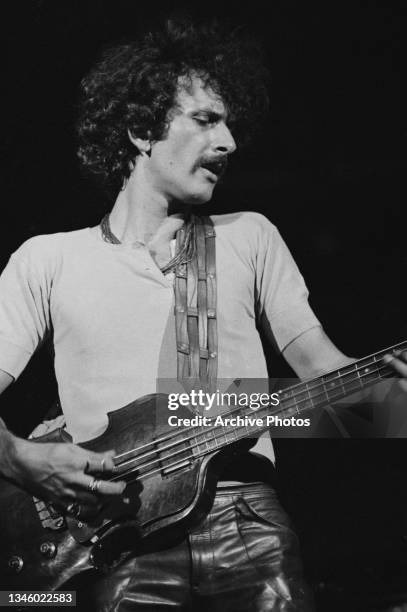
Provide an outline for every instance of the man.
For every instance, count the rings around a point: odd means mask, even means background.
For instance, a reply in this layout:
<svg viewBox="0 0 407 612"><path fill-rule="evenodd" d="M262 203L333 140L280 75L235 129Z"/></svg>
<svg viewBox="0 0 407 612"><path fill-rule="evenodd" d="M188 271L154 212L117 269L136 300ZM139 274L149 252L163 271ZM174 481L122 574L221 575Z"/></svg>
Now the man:
<svg viewBox="0 0 407 612"><path fill-rule="evenodd" d="M1 278L0 319L0 387L2 391L18 376L41 341L52 329L60 400L73 444L42 444L18 439L1 427L1 474L40 498L49 500L82 520L92 516L109 496L122 494L126 484L94 477L114 470L113 451L94 454L74 444L99 436L106 426L106 414L146 394L155 392L157 378L176 378L178 346L174 321L174 274L195 256L190 246L195 228L186 207L199 214L198 206L209 201L230 156L241 141L251 134L265 108L265 73L254 49L235 35L226 35L217 29L168 25L165 30L147 35L142 41L111 50L83 82L84 95L79 126L80 156L87 169L100 178L115 195L115 205L100 226L69 233L32 238L13 255ZM106 578L96 594L97 609L117 610L205 609L307 611L313 605L302 579L295 536L269 482L272 472L257 455L248 455L222 477L211 513L201 524L191 528L184 539L170 548L134 557ZM260 215L241 213L211 217L216 236L217 348L207 359L217 359L218 378L267 378L267 370L256 326L259 322L300 378L307 378L350 362L328 339L308 304L305 283L276 229ZM399 373L407 376L407 366L402 357L391 362Z"/></svg>

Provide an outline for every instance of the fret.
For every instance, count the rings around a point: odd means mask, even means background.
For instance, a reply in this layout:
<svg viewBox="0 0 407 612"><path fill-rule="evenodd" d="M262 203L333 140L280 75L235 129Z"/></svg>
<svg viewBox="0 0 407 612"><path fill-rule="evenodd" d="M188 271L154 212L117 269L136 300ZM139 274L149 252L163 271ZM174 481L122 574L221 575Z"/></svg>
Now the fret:
<svg viewBox="0 0 407 612"><path fill-rule="evenodd" d="M313 407L313 403L310 398L310 394L305 384L305 390L300 392L293 397L295 413L296 411L299 415L299 406L301 407L301 411L308 409Z"/></svg>
<svg viewBox="0 0 407 612"><path fill-rule="evenodd" d="M209 452L211 452L217 449L216 439L215 439L213 430L208 430L210 431L205 431L205 438L207 442L209 450Z"/></svg>
<svg viewBox="0 0 407 612"><path fill-rule="evenodd" d="M310 382L306 384L307 391L309 396L309 400L310 408L316 408L316 402L320 401L321 395L325 395L325 389L324 384L320 381L317 382L319 383L314 385L310 386Z"/></svg>
<svg viewBox="0 0 407 612"><path fill-rule="evenodd" d="M287 390L282 390L278 391L279 396L280 400L280 404L282 404L282 405L290 400L292 396L293 392L286 389Z"/></svg>
<svg viewBox="0 0 407 612"><path fill-rule="evenodd" d="M217 439L217 443L223 446L227 443L227 438L225 430L225 427L219 427L215 430L215 434Z"/></svg>
<svg viewBox="0 0 407 612"><path fill-rule="evenodd" d="M329 404L330 401L329 396L328 390L327 390L325 382L322 383L325 396L326 400L326 404L327 403Z"/></svg>
<svg viewBox="0 0 407 612"><path fill-rule="evenodd" d="M195 454L199 454L206 451L208 447L207 446L205 435L202 443L198 440L202 437L202 433L198 430L198 433L195 433L195 434L191 440L193 452ZM195 428L195 432L197 428Z"/></svg>
<svg viewBox="0 0 407 612"><path fill-rule="evenodd" d="M208 445L206 436L204 431L203 428L197 428L199 432L195 435L195 439L199 439L199 444L195 447L194 451L196 454L205 453L209 451L210 449Z"/></svg>
<svg viewBox="0 0 407 612"><path fill-rule="evenodd" d="M284 417L289 417L294 415L299 414L302 409L299 405L302 401L297 401L296 397L290 397L289 399L283 400L280 399L280 409L275 410L269 413L273 415L278 415Z"/></svg>
<svg viewBox="0 0 407 612"><path fill-rule="evenodd" d="M230 427L225 435L226 436L226 440L231 443L237 440L238 438L236 429ZM228 438L229 435L229 440Z"/></svg>
<svg viewBox="0 0 407 612"><path fill-rule="evenodd" d="M359 391L363 389L365 385L359 374L359 372L357 372L357 376L354 378L345 382L345 391L343 396L346 397L346 396Z"/></svg>
<svg viewBox="0 0 407 612"><path fill-rule="evenodd" d="M336 372L323 376L323 379L326 385L326 392L328 399L330 403L336 399L338 399L338 395L343 398L343 392L340 375L340 371L336 371Z"/></svg>
<svg viewBox="0 0 407 612"><path fill-rule="evenodd" d="M216 436L215 433L216 430L212 430L212 439L214 440L212 440L215 446L215 449L219 448L218 447L218 441Z"/></svg>
<svg viewBox="0 0 407 612"><path fill-rule="evenodd" d="M363 368L360 374L361 375L361 379L363 379L363 384L365 385L371 382L376 382L381 379L381 377L380 373L377 368L378 367L365 367L367 368Z"/></svg>
<svg viewBox="0 0 407 612"><path fill-rule="evenodd" d="M216 449L215 448L213 443L212 436L210 430L209 432L205 430L202 427L202 430L201 435L203 439L205 444L206 449L205 447L204 453L209 453Z"/></svg>
<svg viewBox="0 0 407 612"><path fill-rule="evenodd" d="M302 393L301 388L307 385L304 383L300 383L297 385L295 385L295 389L291 390L286 390L288 389L278 391L279 398L280 400L279 409L270 410L268 414L285 416L287 417L292 416L295 414L300 414L303 409L302 406L302 399L299 395Z"/></svg>
<svg viewBox="0 0 407 612"><path fill-rule="evenodd" d="M345 385L344 376L356 373L357 378L356 379L359 384L359 373L356 364L352 364L352 366L350 366L350 371L346 371L344 375L341 374L341 371L338 372L338 375L341 386L341 389L343 397L345 397L347 393Z"/></svg>
<svg viewBox="0 0 407 612"><path fill-rule="evenodd" d="M298 404L296 399L294 396L293 400L294 398L294 403L295 409L298 415L299 413L300 415L300 412Z"/></svg>
<svg viewBox="0 0 407 612"><path fill-rule="evenodd" d="M301 406L301 411L313 408L314 407L314 403L313 398L311 395L311 393L307 383L304 384L305 388L303 394ZM298 411L298 407L297 405L297 409Z"/></svg>
<svg viewBox="0 0 407 612"><path fill-rule="evenodd" d="M204 435L204 439L206 448L208 450L210 450L210 445L209 447L208 441L206 435ZM204 433L206 432L202 431L203 434L206 434Z"/></svg>
<svg viewBox="0 0 407 612"><path fill-rule="evenodd" d="M233 441L237 441L239 439L238 432L237 428L234 428L230 427L230 432L232 436L233 439L234 437Z"/></svg>
<svg viewBox="0 0 407 612"><path fill-rule="evenodd" d="M301 397L300 399L299 394L298 392L295 394L291 394L287 402L283 405L282 416L284 416L288 417L297 412L299 408L299 404L301 401Z"/></svg>

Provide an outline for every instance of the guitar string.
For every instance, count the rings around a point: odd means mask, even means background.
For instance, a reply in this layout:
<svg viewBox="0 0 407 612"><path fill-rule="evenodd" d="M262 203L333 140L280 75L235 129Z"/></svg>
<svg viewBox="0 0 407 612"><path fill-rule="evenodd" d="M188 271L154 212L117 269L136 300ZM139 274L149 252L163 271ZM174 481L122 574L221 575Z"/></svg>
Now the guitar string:
<svg viewBox="0 0 407 612"><path fill-rule="evenodd" d="M227 435L236 431L236 428L229 430L225 433L224 427L219 435L210 437L209 440L205 439L201 442L196 441L199 437L206 436L209 432L221 429L217 425L201 432L195 433L174 444L175 446L186 442L195 438L195 444L190 445L164 457L148 462L142 463L135 467L129 468L127 467L125 471L115 475L111 480L116 480L122 478L123 476L130 475L134 472L151 467L156 464L172 458L183 453L187 453L203 444L207 444ZM169 469L185 462L187 458L182 459L153 471L147 473L138 475L138 478L144 478L148 475ZM343 397L343 392L330 397L330 401L334 401ZM253 417L259 418L259 414L268 408L264 408L255 412ZM232 441L249 437L247 430L244 435ZM203 455L210 453L217 449L212 448L203 452ZM192 456L193 460L202 455L202 453ZM268 427L262 428L260 427L257 431L257 433ZM378 380L374 380L367 384L374 384ZM284 410L273 414L278 414L282 412L287 412L286 408ZM140 460L140 456L133 459L133 461ZM320 405L324 405L327 403L325 399ZM131 461L121 463L121 465L132 462ZM385 365L381 370L388 369ZM225 412L222 417L226 416ZM162 452L163 448L158 451Z"/></svg>
<svg viewBox="0 0 407 612"><path fill-rule="evenodd" d="M124 472L122 471L112 479L115 480L126 474L130 474L136 470L144 469L153 465L161 462L165 459L169 459L179 454L187 452L191 448L191 444L187 449L184 448L174 453L170 454L165 457L157 459L153 461L141 463L135 467L129 468L130 464L139 461L147 456L147 454L139 455L130 460L125 461L118 465L120 466L127 464ZM171 447L177 446L195 438L195 442L200 437L205 436L210 432L220 428L216 426L200 432L196 432L189 436L183 438L183 439L172 444ZM343 397L343 391L333 396L331 391L329 401L331 402ZM272 414L277 415L288 411L285 406L281 411L278 411ZM256 411L257 419L260 413L266 410L264 407L263 409ZM197 443L196 442L195 447L207 442L206 438L203 442ZM320 403L321 406L327 404L326 398L324 401ZM240 407L233 412L242 411L242 407ZM369 384L373 384L377 382L377 380L372 380ZM222 416L225 417L231 413L223 413ZM163 452L165 449L158 449L159 452ZM157 450L153 453L147 453L150 454L157 454ZM369 373L362 376L367 376L372 373ZM381 370L388 369L384 367ZM309 401L309 399L305 399L304 401ZM295 406L298 412L298 406ZM212 437L209 441L213 440L213 435ZM318 407L317 403L314 407ZM181 435L179 431L177 435ZM221 436L225 435L223 432ZM171 466L167 466L167 469Z"/></svg>
<svg viewBox="0 0 407 612"><path fill-rule="evenodd" d="M152 442L117 456L115 459L133 453L132 456L118 464L122 466L126 464L130 464L135 461L139 461L146 458L150 455L156 455L157 451L162 452L169 450L174 447L193 438L195 434L189 437L185 437L181 440L176 440L165 446L148 451L141 454L134 454L136 452L151 446L156 446L158 442L165 442L178 436L181 436L183 432L175 432L166 437L165 436ZM311 402L322 395L330 401L332 401L328 394L332 394L333 388L329 390L324 390L316 394L312 394L308 392L308 396L298 401L295 395L290 397L284 398L284 391L280 392L283 404L282 409L271 412L268 406L248 414L258 414L266 409L269 415L278 415L293 408L297 409L301 403L307 403ZM354 378L350 381L341 382L342 387L351 384L355 382L359 382L362 377L366 377L373 374L377 374L380 370L377 368L369 372L365 373L360 376L359 371L353 370L346 375L353 374ZM236 407L229 411L222 413L223 417L231 416L236 413L243 412L247 405ZM382 368L382 372L387 368L390 374L392 371L385 364ZM192 427L191 430L195 431L197 427ZM360 391L359 387L352 391ZM301 392L302 395L307 392L306 390ZM213 430L206 428L206 432ZM376 361L376 366L380 362ZM317 387L316 385L313 389L314 391ZM377 382L376 378L373 382ZM291 402L291 406L287 404ZM359 375L355 376L356 372Z"/></svg>
<svg viewBox="0 0 407 612"><path fill-rule="evenodd" d="M299 388L309 387L298 391L297 396L310 390L314 390L320 387L325 387L327 383L338 381L346 376L357 374L362 370L373 365L376 366L381 362L384 355L406 345L407 348L407 341L403 342L362 358L342 368L327 373L318 378L318 380L325 379L311 387L307 386L313 382L313 380L307 381L301 381L285 390L280 391L280 393L288 393ZM115 459L120 458L137 451L167 440L180 434L177 432L173 432L163 437L158 438L135 449L133 449L117 455ZM382 354L382 357L366 363L361 363L373 357L377 357ZM356 365L356 369L350 369L342 374L340 374L341 370L345 370ZM334 374L336 375L335 379L330 382L328 378ZM290 397L294 400L296 396L294 392ZM324 388L322 392L326 392Z"/></svg>
<svg viewBox="0 0 407 612"><path fill-rule="evenodd" d="M309 386L312 382L321 381L316 383L311 389L315 389L325 385L330 382L334 382L346 376L357 373L362 370L371 366L374 366L382 362L384 355L399 349L402 347L407 349L407 341L403 341L403 342L388 348L359 359L348 365L336 370L333 370L322 375L316 379L312 379L308 381L301 381L289 387L286 391L291 391L300 387ZM332 375L336 375L333 380L328 380ZM372 358L374 358L370 361L366 363L362 363ZM341 374L342 369L348 371L345 371ZM304 392L303 390L298 393Z"/></svg>
<svg viewBox="0 0 407 612"><path fill-rule="evenodd" d="M183 466L187 460L191 459L194 460L212 453L217 449L215 448L210 448L195 454L191 457L181 458L170 464L165 467L160 467L141 474L137 474L135 478L128 480L128 485L137 480L143 480L155 474L158 474L166 470L168 470ZM197 448L204 442L192 445L187 449L185 449L174 454L180 454L180 452L186 452L192 449ZM224 438L226 434L222 431L219 435L211 437L210 441L215 441L220 438ZM248 437L247 432L239 437L235 438L234 442ZM140 468L135 468L125 473L124 476L131 475ZM257 431L259 432L267 430L267 425ZM340 399L341 395L339 395L332 399ZM158 463L163 460L159 460L151 463Z"/></svg>
<svg viewBox="0 0 407 612"><path fill-rule="evenodd" d="M382 358L366 363L370 356L367 356L351 364L349 364L357 367L339 375L340 369L321 376L327 379L311 387L308 386L309 383L300 382L286 390L279 391L281 395L292 393L288 398L283 398L285 402L294 401L295 407L304 402L308 402L322 394L327 395L333 391L325 388L327 383L331 382L335 382L347 376L354 375L354 380L340 383L346 385L351 382L358 381L363 377L380 372L380 367L377 367L382 361ZM148 455L156 452L155 446L161 442L165 442L180 435L180 432L173 432L169 434L139 447L125 452L116 456L116 460L124 457L133 454L133 457L126 461L130 462L133 459L139 459ZM372 372L363 373L361 377L359 372L373 365L376 367ZM148 449L150 447L153 449L141 455L134 456L134 454L144 449ZM240 405L238 408L231 411L223 413L225 417L233 413L242 409ZM386 354L389 349L385 349L372 355L376 357L381 354ZM308 397L301 399L297 402L296 397L308 392ZM338 371L336 379L329 382L329 376ZM175 442L159 450L163 451L181 442ZM314 391L322 387L322 391L315 395L311 395L309 391ZM407 344L404 342L389 348L393 350L397 347ZM299 387L302 389L298 392L291 393L293 389L297 389ZM388 369L387 363L381 369ZM279 414L277 412L272 414Z"/></svg>
<svg viewBox="0 0 407 612"><path fill-rule="evenodd" d="M357 387L353 389L345 389L356 382L357 384L362 379L372 375L383 374L383 371L387 377L395 372L386 364L370 369L370 371L364 371L372 365L361 367L357 370L350 371L333 380L316 385L310 389L308 387L292 395L284 396L285 393L289 393L290 389L285 392L283 389L280 393L280 397L283 403L288 402L293 400L292 406L297 407L302 403L311 401L323 395L328 400L327 404L331 400L330 393L339 387L343 387L341 393L345 396L361 390L364 388ZM320 388L322 385L323 389L314 395L309 392ZM345 376L353 375L352 379L341 381ZM296 399L299 395L309 394L299 400ZM327 389L327 384L336 386ZM380 377L375 379L371 382L378 382ZM381 360L373 363L375 365L379 364Z"/></svg>

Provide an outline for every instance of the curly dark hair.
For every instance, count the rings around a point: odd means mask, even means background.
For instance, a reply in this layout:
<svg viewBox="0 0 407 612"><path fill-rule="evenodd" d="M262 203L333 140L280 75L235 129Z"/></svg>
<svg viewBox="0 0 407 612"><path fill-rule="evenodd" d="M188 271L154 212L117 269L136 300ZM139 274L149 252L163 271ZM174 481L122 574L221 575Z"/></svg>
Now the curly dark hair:
<svg viewBox="0 0 407 612"><path fill-rule="evenodd" d="M227 31L217 23L195 25L191 23L167 21L162 29L146 34L141 40L111 48L105 52L101 60L83 80L79 119L77 127L80 143L78 155L86 170L97 176L108 187L117 192L129 176L138 151L128 137L128 129L134 136L156 140L164 139L169 120L169 112L174 106L180 77L198 76L224 101L229 113L229 124L239 145L245 145L251 140L268 106L268 73L263 63L261 50L256 40L239 30Z"/></svg>

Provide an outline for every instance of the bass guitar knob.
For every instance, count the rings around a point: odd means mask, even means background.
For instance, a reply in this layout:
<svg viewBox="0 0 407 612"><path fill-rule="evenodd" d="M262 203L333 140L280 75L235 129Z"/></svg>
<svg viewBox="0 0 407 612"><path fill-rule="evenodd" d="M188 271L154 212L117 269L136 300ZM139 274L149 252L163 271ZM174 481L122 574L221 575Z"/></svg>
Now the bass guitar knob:
<svg viewBox="0 0 407 612"><path fill-rule="evenodd" d="M22 558L16 555L15 555L10 558L8 562L8 566L11 571L16 574L20 572L23 569L24 563Z"/></svg>
<svg viewBox="0 0 407 612"><path fill-rule="evenodd" d="M47 541L43 542L40 546L40 552L43 556L47 558L54 558L57 552L57 547L54 543Z"/></svg>

